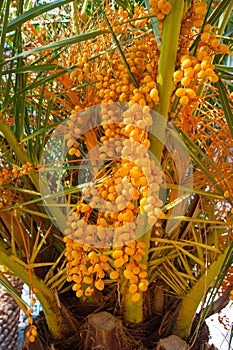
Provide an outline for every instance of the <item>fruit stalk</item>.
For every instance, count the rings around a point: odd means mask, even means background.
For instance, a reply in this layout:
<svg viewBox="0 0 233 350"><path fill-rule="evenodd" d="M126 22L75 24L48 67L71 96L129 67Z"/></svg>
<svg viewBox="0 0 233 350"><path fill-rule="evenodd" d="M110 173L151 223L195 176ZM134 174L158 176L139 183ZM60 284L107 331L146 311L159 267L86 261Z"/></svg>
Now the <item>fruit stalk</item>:
<svg viewBox="0 0 233 350"><path fill-rule="evenodd" d="M162 36L162 43L160 52L160 56L158 68L157 85L158 90L159 94L159 103L155 105L155 110L160 114L167 120L168 119L168 115L170 103L170 100L173 88L173 74L175 70L180 31L184 5L184 1L176 0L171 0L172 10L166 17L164 21L164 26ZM151 145L150 149L160 163L161 159L162 152L164 147L162 142L153 138L151 140ZM163 139L165 135L165 127L160 127L161 123L161 118L159 118L153 123L151 133L153 135L158 133L158 128L160 128L161 139Z"/></svg>
<svg viewBox="0 0 233 350"><path fill-rule="evenodd" d="M158 104L156 105L155 110L163 116L167 121L168 117L168 114L173 85L173 75L175 68L176 61L180 30L183 12L184 1L172 0L171 2L172 6L172 10L166 17L164 23L160 56L158 71L157 82L160 100ZM143 293L140 293L140 299L135 303L123 288L122 304L124 315L124 319L129 322L141 322L144 320L143 305ZM163 149L163 143L154 138L149 141L151 141L151 145L150 149L157 158L160 163ZM151 230L150 230L140 238L140 241L144 242L146 247L144 255L141 262L147 264L148 260L148 255L150 244ZM160 119L153 121L152 130L152 134L158 134L157 128L161 125L161 117ZM161 131L164 136L166 128L162 126Z"/></svg>

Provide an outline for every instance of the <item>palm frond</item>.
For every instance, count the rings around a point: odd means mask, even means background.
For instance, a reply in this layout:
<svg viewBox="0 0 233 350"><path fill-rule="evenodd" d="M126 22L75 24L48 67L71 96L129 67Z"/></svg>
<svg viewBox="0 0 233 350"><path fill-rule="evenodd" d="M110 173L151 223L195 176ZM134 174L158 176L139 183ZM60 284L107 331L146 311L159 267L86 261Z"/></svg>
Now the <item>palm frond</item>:
<svg viewBox="0 0 233 350"><path fill-rule="evenodd" d="M8 23L7 28L7 32L11 32L15 30L28 21L34 19L34 18L54 9L63 5L70 3L71 3L75 0L57 0L50 3L45 3L30 9L27 11L23 13Z"/></svg>
<svg viewBox="0 0 233 350"><path fill-rule="evenodd" d="M218 88L221 102L226 120L227 120L228 126L232 136L233 138L233 116L232 109L229 102L226 89L221 79L219 79L219 80L216 84Z"/></svg>

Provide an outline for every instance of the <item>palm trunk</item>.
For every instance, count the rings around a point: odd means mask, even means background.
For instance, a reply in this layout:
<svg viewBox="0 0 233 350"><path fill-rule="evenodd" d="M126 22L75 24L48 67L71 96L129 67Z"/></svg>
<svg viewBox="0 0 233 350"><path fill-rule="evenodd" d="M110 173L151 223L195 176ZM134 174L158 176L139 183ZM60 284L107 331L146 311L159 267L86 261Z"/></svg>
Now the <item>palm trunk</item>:
<svg viewBox="0 0 233 350"><path fill-rule="evenodd" d="M167 121L168 117L168 113L172 91L173 81L173 75L175 67L181 22L182 18L184 1L176 0L172 0L172 11L167 16L164 22L161 51L160 54L160 60L158 68L158 72L157 83L160 97L160 101L156 109ZM143 322L144 318L143 311L143 293L140 293L140 298L138 302L133 302L128 294L123 291L122 308L123 306L124 319L130 322ZM150 150L156 157L158 161L161 161L162 153L164 147L163 143L158 140L154 141L152 138ZM148 254L150 244L151 230L149 230L141 239L146 245L147 252L143 258L143 263L147 264ZM152 126L152 135L157 134L154 131L158 126L156 122ZM161 133L161 139L164 139L166 127Z"/></svg>
<svg viewBox="0 0 233 350"><path fill-rule="evenodd" d="M5 288L0 285L0 350L16 350L18 346L18 327L19 323L20 309L16 302L11 295ZM13 277L9 279L12 285L21 296L23 286L23 283L21 279L17 277Z"/></svg>

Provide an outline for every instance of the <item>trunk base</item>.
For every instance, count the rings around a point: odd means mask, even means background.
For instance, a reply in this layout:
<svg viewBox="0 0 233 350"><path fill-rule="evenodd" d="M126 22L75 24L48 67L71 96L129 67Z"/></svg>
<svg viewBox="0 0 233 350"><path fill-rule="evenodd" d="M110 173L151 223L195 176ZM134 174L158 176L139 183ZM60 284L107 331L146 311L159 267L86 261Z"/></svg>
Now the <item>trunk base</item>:
<svg viewBox="0 0 233 350"><path fill-rule="evenodd" d="M119 350L121 349L128 350L129 348L127 344L127 341L124 334L121 320L118 319L109 313L104 311L104 312L95 313L88 316L87 331L86 337L85 339L84 350L91 350L95 348L106 350Z"/></svg>
<svg viewBox="0 0 233 350"><path fill-rule="evenodd" d="M188 350L189 347L187 343L178 337L174 335L172 335L168 337L160 340L156 348L156 350Z"/></svg>

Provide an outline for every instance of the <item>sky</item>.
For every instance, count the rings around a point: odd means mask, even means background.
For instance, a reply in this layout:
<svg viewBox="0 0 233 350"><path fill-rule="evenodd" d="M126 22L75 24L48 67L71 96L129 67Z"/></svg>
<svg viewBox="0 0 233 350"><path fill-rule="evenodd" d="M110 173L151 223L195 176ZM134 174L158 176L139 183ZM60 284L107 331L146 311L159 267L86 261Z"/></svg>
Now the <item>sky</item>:
<svg viewBox="0 0 233 350"><path fill-rule="evenodd" d="M229 321L228 327L228 330L224 329L224 326L219 323L218 318L218 314L213 315L209 317L206 321L207 325L209 326L210 334L211 338L209 342L210 344L214 344L218 349L219 350L233 350L233 339L230 346L229 344L230 334L232 330L233 333L233 303L231 302L221 311L220 315L226 315Z"/></svg>

